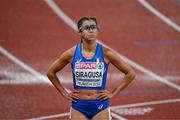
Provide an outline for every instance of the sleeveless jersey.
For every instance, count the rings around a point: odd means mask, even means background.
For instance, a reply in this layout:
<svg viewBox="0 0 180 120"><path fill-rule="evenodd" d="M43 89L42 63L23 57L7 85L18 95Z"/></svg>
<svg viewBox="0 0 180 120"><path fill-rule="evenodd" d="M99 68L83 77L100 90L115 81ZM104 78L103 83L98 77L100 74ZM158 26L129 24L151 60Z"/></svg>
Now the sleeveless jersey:
<svg viewBox="0 0 180 120"><path fill-rule="evenodd" d="M101 44L97 42L96 51L93 57L89 59L85 58L82 54L82 43L77 44L73 58L71 65L72 69L73 79L73 84L75 89L86 89L101 90L105 90L106 86L107 72L108 68L108 64L105 62L104 57L103 48L102 44Z"/></svg>

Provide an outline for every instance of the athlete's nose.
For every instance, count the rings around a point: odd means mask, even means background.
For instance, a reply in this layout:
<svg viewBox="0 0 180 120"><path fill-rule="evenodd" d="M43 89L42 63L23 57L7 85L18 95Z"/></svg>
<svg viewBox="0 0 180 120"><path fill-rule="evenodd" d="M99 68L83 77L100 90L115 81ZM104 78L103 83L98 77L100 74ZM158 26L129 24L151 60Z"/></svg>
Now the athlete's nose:
<svg viewBox="0 0 180 120"><path fill-rule="evenodd" d="M94 29L90 28L89 31L90 32L94 32Z"/></svg>

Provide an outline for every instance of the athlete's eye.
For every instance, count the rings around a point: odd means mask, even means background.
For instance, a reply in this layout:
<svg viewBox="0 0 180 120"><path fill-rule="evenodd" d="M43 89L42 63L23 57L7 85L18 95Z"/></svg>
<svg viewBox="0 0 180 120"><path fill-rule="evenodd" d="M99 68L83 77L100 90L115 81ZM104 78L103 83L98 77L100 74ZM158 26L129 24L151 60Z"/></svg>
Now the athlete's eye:
<svg viewBox="0 0 180 120"><path fill-rule="evenodd" d="M90 28L93 29L97 29L97 25L90 25Z"/></svg>
<svg viewBox="0 0 180 120"><path fill-rule="evenodd" d="M82 28L85 30L89 30L90 28L91 27L87 25Z"/></svg>
<svg viewBox="0 0 180 120"><path fill-rule="evenodd" d="M84 30L90 30L90 29L94 30L98 28L97 25L86 25L84 26L83 26L79 29Z"/></svg>

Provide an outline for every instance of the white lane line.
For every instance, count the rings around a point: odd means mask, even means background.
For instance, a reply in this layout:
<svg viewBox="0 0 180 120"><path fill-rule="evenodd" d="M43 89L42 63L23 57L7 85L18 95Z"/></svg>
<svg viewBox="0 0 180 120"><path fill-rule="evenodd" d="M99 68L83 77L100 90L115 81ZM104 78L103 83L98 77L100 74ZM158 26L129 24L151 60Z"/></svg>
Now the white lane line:
<svg viewBox="0 0 180 120"><path fill-rule="evenodd" d="M169 25L169 26L173 28L177 31L180 32L180 26L175 23L167 17L161 13L147 2L146 0L138 0L138 2L151 12L159 18L164 22Z"/></svg>
<svg viewBox="0 0 180 120"><path fill-rule="evenodd" d="M111 110L111 113L112 117L113 117L119 120L128 120L126 118L122 117L119 115L115 113L114 114Z"/></svg>
<svg viewBox="0 0 180 120"><path fill-rule="evenodd" d="M180 86L178 86L178 85L171 82L157 74L153 72L138 64L128 58L121 54L120 53L120 57L129 64L138 70L147 75L157 80L158 81L167 85L178 90L180 90Z"/></svg>
<svg viewBox="0 0 180 120"><path fill-rule="evenodd" d="M40 73L35 70L31 67L26 64L13 55L1 46L0 47L0 53L1 53L14 62L21 67L29 72L34 75L39 79L43 81L42 84L43 82L46 83L51 84L49 80L44 76Z"/></svg>
<svg viewBox="0 0 180 120"><path fill-rule="evenodd" d="M179 81L180 80L180 76L178 74L178 76L164 75L165 76L160 76L163 77L165 79L166 79L170 81ZM155 80L153 78L146 75L135 75L137 76L136 79L141 80L145 80L149 81L150 80ZM117 77L119 77L118 74L113 76L114 78ZM118 78L116 78L116 79L117 79Z"/></svg>
<svg viewBox="0 0 180 120"><path fill-rule="evenodd" d="M75 25L74 22L70 19L72 18L69 18L61 9L60 11L60 7L52 0L44 0L50 7L54 12L55 14L56 12L56 15L60 18L68 25L72 28L77 31L76 23Z"/></svg>
<svg viewBox="0 0 180 120"><path fill-rule="evenodd" d="M140 103L129 104L125 105L111 106L111 111L112 109L111 114L112 116L118 119L119 118L120 120L124 120L126 119L114 113L113 112L114 109L125 108L133 107L137 107L151 105L164 104L173 103L180 102L180 99L170 99L166 100L152 101ZM63 113L54 115L44 116L35 118L27 119L30 120L43 120L53 118L55 118L69 116L70 114L70 112L66 112L68 113Z"/></svg>
<svg viewBox="0 0 180 120"><path fill-rule="evenodd" d="M38 72L34 69L23 62L9 52L1 46L0 47L0 52L6 56L8 58L14 62L21 67L29 72L33 75L35 75L38 79L39 81L39 79L42 80L42 83L46 83L47 84L52 85L52 84L49 79L40 73ZM64 88L68 91L66 92L70 92L70 90L66 88ZM33 82L34 81L30 82L33 83Z"/></svg>
<svg viewBox="0 0 180 120"><path fill-rule="evenodd" d="M135 68L145 74L165 84L178 90L180 90L180 86L179 86L175 84L160 76L153 72L138 64L128 58L123 55L119 53L117 53L122 59ZM57 16L58 14L58 17L67 23L67 25L68 25L73 29L77 31L76 23L72 20L62 11L60 7L59 8L53 0L44 0L47 4L56 14ZM60 17L59 14L60 14L62 15ZM65 20L68 18L68 21ZM64 13L62 14L60 13Z"/></svg>
<svg viewBox="0 0 180 120"><path fill-rule="evenodd" d="M178 99L172 99L164 100L154 101L139 103L138 103L123 105L113 106L111 107L112 111L114 109L124 108L135 107L145 106L150 105L165 104L170 103L180 102L180 101L179 97Z"/></svg>

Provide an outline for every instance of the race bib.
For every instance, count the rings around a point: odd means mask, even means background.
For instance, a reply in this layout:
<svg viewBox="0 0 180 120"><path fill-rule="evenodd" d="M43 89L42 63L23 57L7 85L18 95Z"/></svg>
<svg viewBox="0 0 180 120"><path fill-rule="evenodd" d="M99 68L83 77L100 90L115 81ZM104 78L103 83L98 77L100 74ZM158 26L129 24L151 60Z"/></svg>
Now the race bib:
<svg viewBox="0 0 180 120"><path fill-rule="evenodd" d="M76 62L75 67L75 74L76 84L77 86L90 87L101 87L102 85L103 73L104 67L104 63L102 62Z"/></svg>

